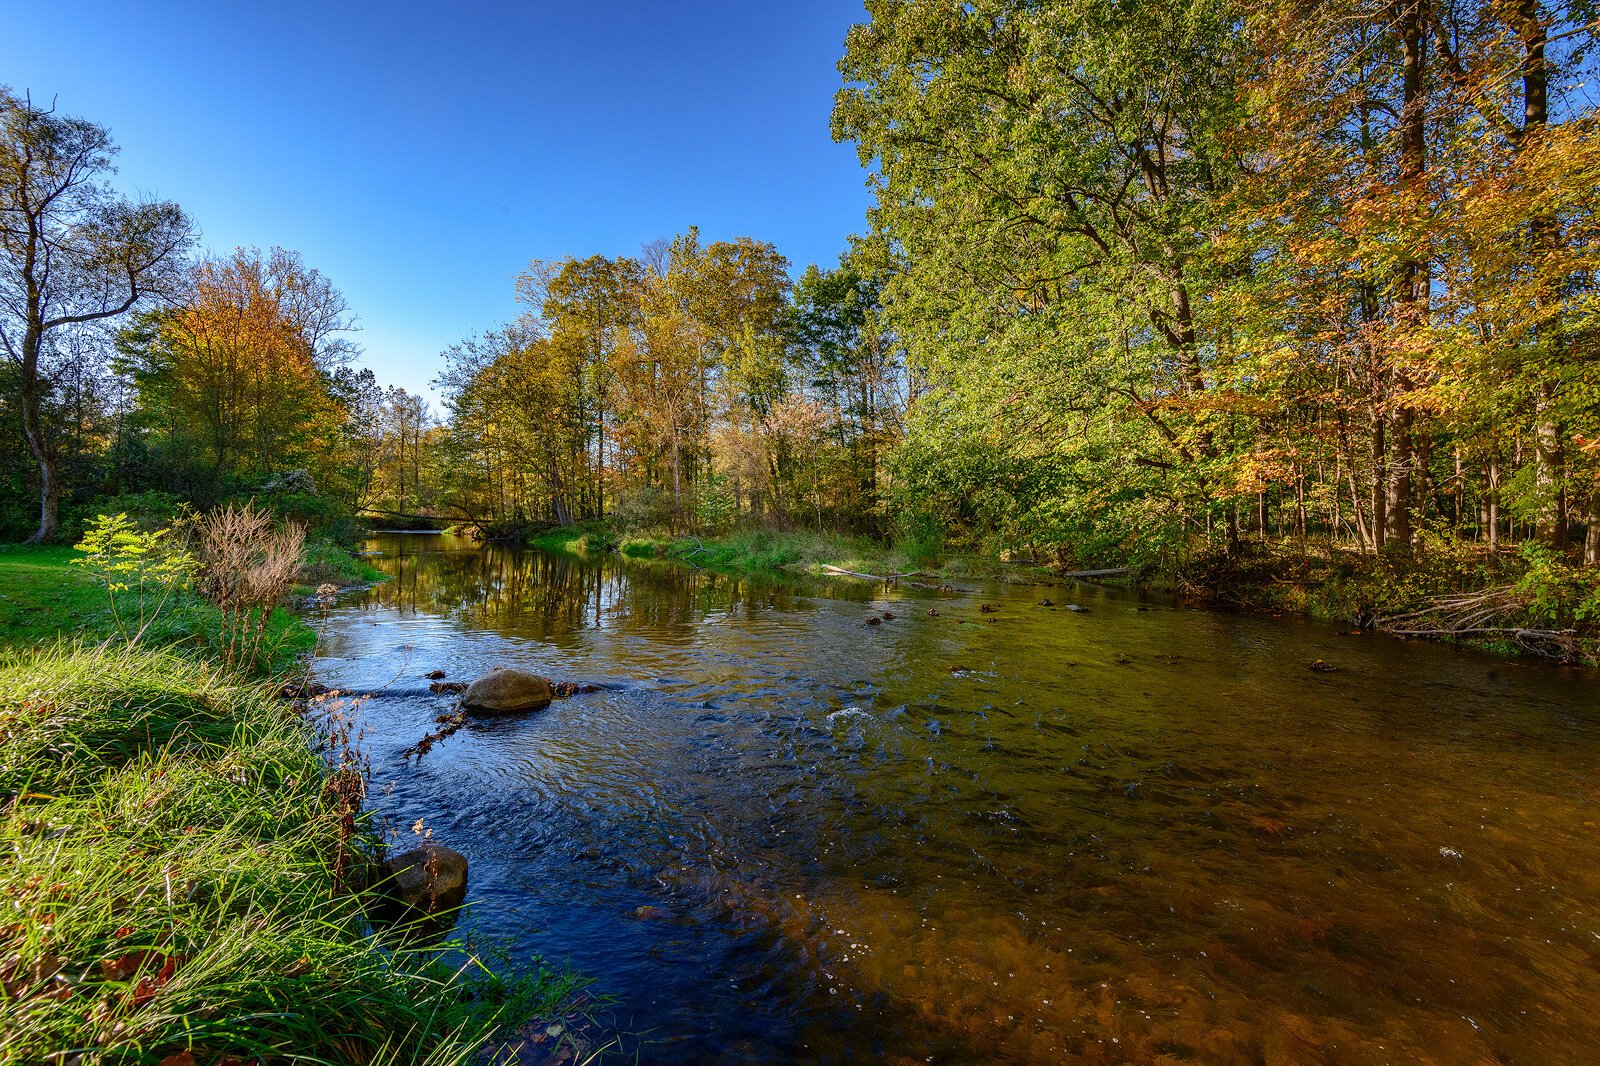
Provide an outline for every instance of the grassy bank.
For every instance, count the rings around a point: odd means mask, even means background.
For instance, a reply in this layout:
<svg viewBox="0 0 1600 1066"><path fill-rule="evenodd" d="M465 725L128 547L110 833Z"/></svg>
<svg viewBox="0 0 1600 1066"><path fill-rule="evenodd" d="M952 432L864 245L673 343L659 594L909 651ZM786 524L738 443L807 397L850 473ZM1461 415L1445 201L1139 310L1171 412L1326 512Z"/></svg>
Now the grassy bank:
<svg viewBox="0 0 1600 1066"><path fill-rule="evenodd" d="M137 592L118 593L115 612L106 590L81 568L70 563L79 554L64 546L0 546L0 644L15 648L53 645L64 636L90 642L121 636L126 629L136 628L139 609ZM203 656L211 651L221 624L218 609L193 594L175 593L144 637L147 644L188 649ZM263 641L270 673L285 673L315 643L315 634L292 612L281 607L273 612ZM345 553L343 568L352 572L355 561Z"/></svg>
<svg viewBox="0 0 1600 1066"><path fill-rule="evenodd" d="M1444 640L1506 655L1529 656L1600 665L1600 568L1576 566L1562 554L1532 544L1492 551L1483 545L1428 535L1414 553L1376 557L1344 546L1312 540L1244 541L1232 555L1210 550L1164 568L1136 568L1127 579L1143 588L1174 594L1188 603L1274 613L1295 613L1408 637ZM583 555L614 551L631 558L671 560L734 573L773 572L827 573L829 567L875 575L918 573L941 579L1050 580L1061 572L1042 564L950 553L932 558L868 538L816 532L749 531L706 537L618 531L601 523L547 531L530 540L534 547Z"/></svg>
<svg viewBox="0 0 1600 1066"><path fill-rule="evenodd" d="M491 969L455 945L407 946L375 933L362 895L381 842L353 812L363 788L339 721L320 714L315 725L271 692L316 635L299 617L280 607L269 618L262 680L217 665L218 611L195 595L175 594L136 648L121 639L140 610L136 592L119 593L115 612L102 585L71 562L72 549L0 547L0 850L0 903L0 1064L227 1066L286 1061L377 1066L387 1063L464 1064L525 1022L565 1010L577 982L561 973ZM382 576L343 552L313 546L300 579L309 584L358 582Z"/></svg>
<svg viewBox="0 0 1600 1066"><path fill-rule="evenodd" d="M685 536L637 531L621 532L605 525L589 524L550 530L529 539L530 546L585 556L615 551L628 558L673 560L700 567L737 573L784 572L823 574L826 567L878 575L919 573L933 577L964 578L995 576L1025 571L1044 573L1034 568L966 555L912 556L898 546L867 537L812 531L747 530L720 536Z"/></svg>
<svg viewBox="0 0 1600 1066"><path fill-rule="evenodd" d="M298 715L254 685L172 651L65 647L0 654L0 841L8 860L0 870L0 893L8 905L0 926L0 967L5 1003L0 1012L0 1062L199 1064L280 1061L339 1063L461 1062L499 1026L551 1008L566 986L549 978L501 979L475 963L452 968L431 954L382 946L337 871L347 841L337 792Z"/></svg>
<svg viewBox="0 0 1600 1066"><path fill-rule="evenodd" d="M0 545L0 643L14 647L52 645L63 634L94 642L116 637L139 615L137 594L119 593L116 612L104 588L72 560L80 554L65 546ZM189 648L203 654L211 650L220 622L218 610L197 596L181 592L174 595L144 639L151 644ZM308 542L297 591L307 595L319 584L351 586L386 580L386 575L329 541ZM272 614L264 640L271 672L286 672L315 642L314 634L291 610L279 609Z"/></svg>

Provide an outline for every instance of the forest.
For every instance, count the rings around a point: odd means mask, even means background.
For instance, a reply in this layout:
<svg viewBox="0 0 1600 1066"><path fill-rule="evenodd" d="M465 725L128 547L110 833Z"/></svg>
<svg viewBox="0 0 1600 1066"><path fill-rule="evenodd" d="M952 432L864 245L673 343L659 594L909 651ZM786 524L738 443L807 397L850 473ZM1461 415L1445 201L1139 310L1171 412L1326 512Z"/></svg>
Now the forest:
<svg viewBox="0 0 1600 1066"><path fill-rule="evenodd" d="M1445 559L1455 585L1526 566L1600 563L1600 348L1596 344L1596 26L1589 5L1513 0L1346 4L1195 0L1163 5L874 0L845 43L832 135L858 149L875 205L835 264L799 268L757 235L708 240L693 226L627 254L532 259L514 285L520 313L443 351L436 382L444 409L357 368L352 318L334 282L284 248L196 254L193 223L175 203L124 201L104 182L115 148L105 128L4 96L4 256L0 324L7 358L0 395L0 536L54 540L108 503L155 512L253 495L335 530L359 517L456 525L499 539L582 523L706 536L749 528L835 530L899 544L915 559L957 551L1078 565L1127 565L1202 590L1256 558L1415 570Z"/></svg>

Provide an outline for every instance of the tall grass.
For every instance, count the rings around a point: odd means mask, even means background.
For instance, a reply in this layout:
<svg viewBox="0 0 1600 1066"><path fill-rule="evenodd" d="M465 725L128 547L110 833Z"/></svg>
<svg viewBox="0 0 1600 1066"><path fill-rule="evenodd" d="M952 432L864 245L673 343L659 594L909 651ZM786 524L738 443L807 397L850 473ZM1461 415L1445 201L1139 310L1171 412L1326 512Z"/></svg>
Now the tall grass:
<svg viewBox="0 0 1600 1066"><path fill-rule="evenodd" d="M498 976L472 957L448 965L437 952L380 943L367 923L358 898L344 891L337 871L347 843L340 798L328 789L328 769L293 710L227 672L167 651L62 647L0 657L0 895L0 1063L228 1064L261 1061L341 1064L464 1063L500 1027L553 1008L569 985L548 975Z"/></svg>

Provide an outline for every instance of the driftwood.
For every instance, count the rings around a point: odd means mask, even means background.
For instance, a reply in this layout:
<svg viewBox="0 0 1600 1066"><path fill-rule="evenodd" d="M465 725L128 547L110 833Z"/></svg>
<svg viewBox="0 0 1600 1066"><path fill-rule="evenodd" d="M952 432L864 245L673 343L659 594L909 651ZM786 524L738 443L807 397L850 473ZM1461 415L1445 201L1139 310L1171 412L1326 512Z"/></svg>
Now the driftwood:
<svg viewBox="0 0 1600 1066"><path fill-rule="evenodd" d="M1448 594L1436 597L1423 609L1375 619L1375 628L1394 636L1431 639L1476 637L1507 640L1528 653L1564 661L1577 661L1583 657L1576 629L1541 629L1515 623L1530 605L1531 597L1511 584L1473 592Z"/></svg>
<svg viewBox="0 0 1600 1066"><path fill-rule="evenodd" d="M1108 577L1125 575L1131 571L1129 567L1115 567L1105 569L1073 571L1059 573L1055 576L1070 579Z"/></svg>
<svg viewBox="0 0 1600 1066"><path fill-rule="evenodd" d="M853 571L828 564L821 564L820 569L824 572L832 575L853 577L868 580L887 582L913 578L932 578L933 576L921 571L916 571L885 575L878 575Z"/></svg>

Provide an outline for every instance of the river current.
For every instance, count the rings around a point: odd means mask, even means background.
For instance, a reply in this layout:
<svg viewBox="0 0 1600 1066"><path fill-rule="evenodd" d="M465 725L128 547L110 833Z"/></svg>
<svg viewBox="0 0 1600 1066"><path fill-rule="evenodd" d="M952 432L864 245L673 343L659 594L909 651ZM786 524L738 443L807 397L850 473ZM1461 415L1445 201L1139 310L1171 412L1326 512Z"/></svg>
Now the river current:
<svg viewBox="0 0 1600 1066"><path fill-rule="evenodd" d="M366 546L390 579L331 611L316 668L323 683L373 695L358 708L374 776L368 802L408 847L416 824L470 859L465 935L587 974L616 1003L605 1016L640 1062L1588 1063L1600 1056L1600 706L1595 674L1340 631L1303 620L1198 612L1097 584L969 586L951 593L838 579L750 580L669 564L577 559L432 535L378 535ZM498 665L601 686L528 715L474 722L415 759L403 756L454 700L428 691L427 671L467 682Z"/></svg>

